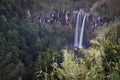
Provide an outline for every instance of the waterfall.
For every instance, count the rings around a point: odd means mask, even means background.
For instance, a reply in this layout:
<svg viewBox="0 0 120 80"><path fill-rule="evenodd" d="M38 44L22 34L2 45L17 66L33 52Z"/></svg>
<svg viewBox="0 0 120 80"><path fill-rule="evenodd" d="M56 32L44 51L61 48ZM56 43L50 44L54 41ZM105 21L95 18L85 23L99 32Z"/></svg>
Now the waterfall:
<svg viewBox="0 0 120 80"><path fill-rule="evenodd" d="M83 36L85 23L86 18L86 14L85 14L83 19L81 31L80 36L78 48L83 48L82 44L83 42Z"/></svg>
<svg viewBox="0 0 120 80"><path fill-rule="evenodd" d="M83 48L82 43L83 45L83 38L84 30L85 22L87 14L84 15L83 19L81 18L83 14L82 15L83 11L80 9L81 10L75 13L77 13L77 17L76 24L75 32L74 45L75 49L78 48Z"/></svg>
<svg viewBox="0 0 120 80"><path fill-rule="evenodd" d="M79 20L80 16L80 12L78 12L77 17L76 23L75 34L74 43L74 47L78 47L78 35L79 31L78 33L79 26L79 22L81 22Z"/></svg>

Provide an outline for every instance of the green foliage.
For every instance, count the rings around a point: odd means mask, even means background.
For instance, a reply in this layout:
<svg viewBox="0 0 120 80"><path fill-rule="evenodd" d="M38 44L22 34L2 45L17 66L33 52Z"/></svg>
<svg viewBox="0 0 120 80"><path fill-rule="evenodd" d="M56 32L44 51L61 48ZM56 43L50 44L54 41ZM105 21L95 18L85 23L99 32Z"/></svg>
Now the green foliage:
<svg viewBox="0 0 120 80"><path fill-rule="evenodd" d="M63 54L64 60L61 64L62 68L61 68L58 66L53 66L54 68L52 73L51 74L47 74L51 76L51 79L49 80L57 80L55 79L64 80L72 80L70 79L77 80L100 80L104 79L103 69L102 64L102 55L104 54L103 51L100 50L99 52L97 49L90 48L92 49L86 50L82 50L82 52L86 53L87 58L84 58L86 59L76 57L73 52L69 52L66 50L63 51Z"/></svg>
<svg viewBox="0 0 120 80"><path fill-rule="evenodd" d="M107 78L108 79L113 80L113 79L117 80L120 78L120 74L119 68L120 70L120 41L120 25L116 25L118 26L112 28L107 34L106 32L105 38L101 38L104 40L97 38L91 41L92 45L92 47L88 49L83 49L78 52L80 53L84 53L86 57L87 58L80 58L76 57L72 51L63 51L63 56L60 51L60 50L66 48L66 46L70 46L73 41L74 29L71 29L67 26L64 27L59 25L60 24L42 25L34 21L34 18L31 22L27 22L25 19L26 14L25 13L28 8L31 12L31 15L35 13L39 8L40 6L40 10L42 9L45 13L43 16L50 13L55 9L62 10L70 10L82 7L88 7L92 5L95 1L91 0L87 1L87 2L83 0L72 0L74 1L68 0L34 0L36 1L30 0L1 0L0 3L0 17L3 16L7 19L5 20L4 21L1 17L0 20L0 80L69 80L73 79L77 80L103 80ZM119 16L119 8L116 8L119 2L108 0L111 2L107 2L108 7L106 11L110 12L111 10L110 16L115 16L115 15ZM87 38L92 39L89 33L91 32L87 30L85 31ZM112 6L109 5L114 5L113 8L108 8ZM94 38L94 34L90 34L93 36ZM102 12L106 14L108 13ZM48 9L49 6L49 11ZM33 9L35 8L36 10Z"/></svg>
<svg viewBox="0 0 120 80"><path fill-rule="evenodd" d="M70 39L74 36L70 36L73 34L73 30L69 29L66 27L64 28L59 26L59 27L53 25L49 26L42 26L38 23L33 21L34 22L29 23L24 20L20 20L19 22L11 20L8 19L6 22L4 21L1 22L2 27L0 27L0 48L0 60L4 61L3 62L3 65L1 62L0 65L2 66L0 70L7 70L3 72L5 73L1 73L0 76L1 74L0 78L3 77L3 80L4 80L5 75L3 74L7 74L9 78L13 76L6 72L10 68L6 69L4 64L13 64L15 68L19 66L24 66L24 72L20 72L22 73L20 75L16 75L13 77L18 78L25 80L28 79L33 79L31 78L35 76L33 74L37 71L42 70L45 72L51 73L52 69L51 64L54 62L52 61L61 62L59 50L61 49L67 44L72 42L72 39ZM41 57L40 67L34 67L39 63L39 59L36 64L36 59L39 54ZM19 62L21 62L20 65L19 64L18 66ZM12 78L10 78L10 80L14 79ZM14 72L11 74L15 74ZM13 71L13 69L10 70ZM7 61L8 59L8 63ZM16 69L15 70L16 72Z"/></svg>
<svg viewBox="0 0 120 80"><path fill-rule="evenodd" d="M118 80L120 77L120 74L117 73L120 73L120 70L119 72L120 66L119 68L120 64L120 46L119 42L120 34L119 36L120 30L120 23L116 24L118 25L114 25L110 28L109 32L107 32L105 36L105 40L103 44L104 44L104 48L105 56L103 60L105 62L103 64L106 75L110 75L113 77L111 78L117 77L117 78L115 79ZM119 75L118 78L117 76L118 74ZM116 77L115 75L116 74Z"/></svg>
<svg viewBox="0 0 120 80"><path fill-rule="evenodd" d="M115 19L116 18L120 17L120 4L119 6L120 0L100 0L96 2L91 9L91 11L100 13L102 16L108 16Z"/></svg>
<svg viewBox="0 0 120 80"><path fill-rule="evenodd" d="M50 78L48 74L52 73L50 72L53 71L53 68L51 64L54 62L60 62L58 61L60 56L58 52L57 52L52 49L49 49L45 52L39 52L39 54L36 61L35 70L35 74L34 79L37 80L38 79L39 80L43 79L41 80L46 80L44 79L48 80Z"/></svg>
<svg viewBox="0 0 120 80"><path fill-rule="evenodd" d="M31 8L33 4L33 0L1 0L0 3L0 13L1 11L0 15L4 15L8 17L6 18L10 18L8 19L15 17L17 17L17 19L24 19L25 15L24 11L27 9L30 9Z"/></svg>
<svg viewBox="0 0 120 80"><path fill-rule="evenodd" d="M99 36L95 38L97 39L91 40L92 46L88 49L81 49L79 50L79 54L84 53L86 57L84 58L76 57L72 51L63 50L63 61L62 63L58 63L54 62L53 63L51 66L53 67L52 71L50 73L46 72L42 73L44 74L43 79L46 80L72 80L70 79L77 80L104 80L108 79L111 80L116 79L114 80L119 80L120 76L120 70L119 72L120 66L120 54L119 56L120 49L119 40L120 34L119 36L120 27L119 23L115 23L117 24L111 25L114 27L110 27L108 31L104 36ZM39 78L38 80L40 80Z"/></svg>

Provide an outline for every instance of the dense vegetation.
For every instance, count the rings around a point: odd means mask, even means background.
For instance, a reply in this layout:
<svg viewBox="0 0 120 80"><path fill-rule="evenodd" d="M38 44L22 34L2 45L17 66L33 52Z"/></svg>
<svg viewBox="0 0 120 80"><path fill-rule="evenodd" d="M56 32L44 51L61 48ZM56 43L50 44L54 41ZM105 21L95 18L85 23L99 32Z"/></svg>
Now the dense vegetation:
<svg viewBox="0 0 120 80"><path fill-rule="evenodd" d="M120 14L119 0L102 0L101 5L97 4L96 0L44 0L46 1L40 0L1 0L0 3L0 80L119 80L120 78L120 22L119 18ZM80 49L78 52L79 54L82 53L85 55L81 57L77 55L73 55L75 54L73 50L72 51L71 46L73 42L74 33L74 29L71 29L67 26L64 27L58 24L44 25L41 24L34 19L34 16L39 10L44 12L45 15L49 14L49 12L57 8L57 9L64 10L70 9L72 10L80 8L88 8L92 7L90 11L96 11L102 15L103 16L108 16L114 19L115 21L110 24L101 26L100 28L96 30L94 34L96 34L96 38L92 40L91 41L92 46L90 48L86 49ZM25 11L30 10L32 17L30 22L26 18L27 16ZM60 7L59 8L60 5L64 5ZM96 2L95 4L93 3Z"/></svg>

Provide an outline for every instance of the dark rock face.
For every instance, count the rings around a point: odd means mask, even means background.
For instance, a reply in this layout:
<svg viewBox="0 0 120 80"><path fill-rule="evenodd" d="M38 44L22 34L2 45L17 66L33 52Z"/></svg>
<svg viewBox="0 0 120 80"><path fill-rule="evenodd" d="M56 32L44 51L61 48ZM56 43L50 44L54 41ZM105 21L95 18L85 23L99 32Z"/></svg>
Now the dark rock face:
<svg viewBox="0 0 120 80"><path fill-rule="evenodd" d="M67 10L61 11L55 10L47 16L43 17L43 15L45 14L41 13L38 15L36 15L36 20L42 24L45 24L43 25L48 24L60 23L62 26L69 25L73 24L73 21L75 23L74 19L73 18L74 15L77 15L73 13L75 12L73 11ZM111 21L111 19L107 17L102 18L96 13L90 13L92 14L88 14L88 15L86 19L86 24L87 22L86 26L90 26L88 27L91 28L91 31L94 31L94 29L104 24L105 23L110 23ZM26 12L27 15L26 18L28 22L31 20L31 15L29 10L27 11ZM87 9L81 9L84 11L88 13L89 13L88 11L90 10Z"/></svg>
<svg viewBox="0 0 120 80"><path fill-rule="evenodd" d="M61 26L65 27L67 26L71 29L74 29L76 21L74 18L76 18L74 17L78 15L74 12L78 12L77 11L65 10L64 11L58 10L54 10L53 12L49 13L50 14L46 16L42 16L45 14L39 13L39 15L37 15L37 19L40 24L44 25L48 24L46 25L54 24L58 24L58 22ZM91 45L89 41L94 37L93 33L96 28L104 24L104 23L108 23L112 20L111 19L107 17L102 18L98 15L100 14L94 13L90 13L88 9L81 9L82 11L81 15L82 15L81 17L83 21L83 19L85 14L87 14L87 16L85 22L85 29L84 33L83 44L84 48L87 48ZM81 23L82 25L82 20Z"/></svg>
<svg viewBox="0 0 120 80"><path fill-rule="evenodd" d="M49 14L51 15L43 17L42 14L40 15L39 16L37 19L40 23L45 25L46 24L50 24L59 23L63 26L68 25L66 24L70 24L70 20L72 12L70 11L65 11L67 10L63 11L60 11L56 10L53 12ZM37 14L37 16L38 16L38 15Z"/></svg>

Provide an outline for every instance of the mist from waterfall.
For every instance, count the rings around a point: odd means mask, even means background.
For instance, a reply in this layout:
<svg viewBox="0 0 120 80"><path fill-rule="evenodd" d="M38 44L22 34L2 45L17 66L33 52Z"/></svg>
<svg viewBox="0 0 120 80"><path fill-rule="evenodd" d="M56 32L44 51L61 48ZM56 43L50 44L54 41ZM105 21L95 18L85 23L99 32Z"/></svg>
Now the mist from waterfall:
<svg viewBox="0 0 120 80"><path fill-rule="evenodd" d="M81 19L82 16L81 11L82 13L81 9L78 13L77 11L77 16L76 25L75 32L74 45L75 48L83 48L83 44L82 46L83 42L83 37L84 35L83 36L84 30L84 29L86 17L87 16L85 12L84 16L82 21L82 17ZM81 23L82 23L82 24L81 25ZM80 29L81 29L81 30L80 31Z"/></svg>

